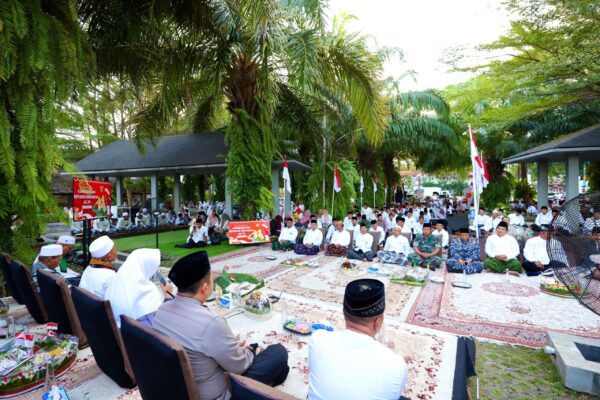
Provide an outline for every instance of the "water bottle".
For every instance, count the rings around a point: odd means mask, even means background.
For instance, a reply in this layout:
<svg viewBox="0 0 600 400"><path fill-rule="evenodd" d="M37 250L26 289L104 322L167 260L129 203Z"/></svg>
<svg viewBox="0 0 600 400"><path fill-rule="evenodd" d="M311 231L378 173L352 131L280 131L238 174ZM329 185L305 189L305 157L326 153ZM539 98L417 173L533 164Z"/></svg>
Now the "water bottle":
<svg viewBox="0 0 600 400"><path fill-rule="evenodd" d="M510 283L510 277L509 270L510 269L506 268L505 273L505 283Z"/></svg>

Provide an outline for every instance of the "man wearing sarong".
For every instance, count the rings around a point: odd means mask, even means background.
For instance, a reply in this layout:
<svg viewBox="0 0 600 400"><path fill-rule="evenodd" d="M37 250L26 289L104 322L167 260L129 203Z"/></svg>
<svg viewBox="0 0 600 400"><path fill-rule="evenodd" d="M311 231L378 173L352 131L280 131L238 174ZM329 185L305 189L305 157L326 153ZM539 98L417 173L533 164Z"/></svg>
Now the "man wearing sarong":
<svg viewBox="0 0 600 400"><path fill-rule="evenodd" d="M467 274L480 273L483 269L483 264L479 261L480 251L479 241L470 237L469 229L464 227L460 229L459 238L452 240L450 247L450 256L446 261L446 265L448 272L462 273L464 270Z"/></svg>
<svg viewBox="0 0 600 400"><path fill-rule="evenodd" d="M350 235L348 231L344 229L344 225L342 221L336 221L336 229L331 238L330 244L326 248L326 255L337 256L342 256L346 255L350 241Z"/></svg>
<svg viewBox="0 0 600 400"><path fill-rule="evenodd" d="M410 245L407 238L401 235L401 228L397 225L393 230L393 234L386 239L384 249L378 252L377 255L383 263L387 263L403 265L406 263L407 257L411 252Z"/></svg>
<svg viewBox="0 0 600 400"><path fill-rule="evenodd" d="M485 250L488 257L483 264L485 269L494 272L501 273L507 270L513 275L518 276L521 271L521 264L517 258L520 252L519 246L517 240L512 236L508 234L508 223L503 221L498 224L496 230L496 234L489 236L486 241Z"/></svg>
<svg viewBox="0 0 600 400"><path fill-rule="evenodd" d="M423 233L417 235L413 243L413 247L414 253L408 256L409 263L413 264L415 263L424 268L428 267L433 270L439 267L442 261L440 256L441 252L441 243L438 237L432 235L431 223L425 223L423 226Z"/></svg>

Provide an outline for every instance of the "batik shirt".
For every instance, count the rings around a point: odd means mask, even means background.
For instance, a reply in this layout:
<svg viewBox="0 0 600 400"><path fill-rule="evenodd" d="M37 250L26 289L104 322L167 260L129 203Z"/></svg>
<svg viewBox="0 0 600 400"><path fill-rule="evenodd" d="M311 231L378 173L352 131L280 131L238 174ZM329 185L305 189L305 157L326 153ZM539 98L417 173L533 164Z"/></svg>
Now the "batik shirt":
<svg viewBox="0 0 600 400"><path fill-rule="evenodd" d="M420 234L416 236L412 246L416 245L421 252L428 253L433 253L436 248L441 248L441 244L438 236L431 235L427 236Z"/></svg>
<svg viewBox="0 0 600 400"><path fill-rule="evenodd" d="M452 259L457 260L461 259L466 260L470 259L473 261L477 261L480 254L480 250L479 243L475 240L471 238L466 242L464 242L459 238L452 240L450 248L450 254Z"/></svg>

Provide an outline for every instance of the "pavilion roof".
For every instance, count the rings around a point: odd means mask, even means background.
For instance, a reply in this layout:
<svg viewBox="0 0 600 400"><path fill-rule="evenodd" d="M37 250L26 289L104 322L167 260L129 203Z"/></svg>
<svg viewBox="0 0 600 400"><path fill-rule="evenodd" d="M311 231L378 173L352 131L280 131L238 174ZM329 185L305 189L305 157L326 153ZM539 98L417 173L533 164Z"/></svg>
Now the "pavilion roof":
<svg viewBox="0 0 600 400"><path fill-rule="evenodd" d="M503 164L540 161L542 160L553 161L565 161L569 155L578 155L581 161L596 161L600 160L600 124L599 124L565 135L541 145L524 151L507 158L502 161Z"/></svg>
<svg viewBox="0 0 600 400"><path fill-rule="evenodd" d="M199 175L224 173L227 167L226 158L229 149L225 142L225 134L221 132L207 132L205 133L163 136L157 139L155 146L148 142L143 145L144 153L140 152L132 140L118 140L109 144L76 163L75 166L79 172L89 175L102 176L147 176L156 174L160 176L173 175ZM309 171L310 167L295 160L288 160L290 171ZM273 161L273 168L282 167L283 161Z"/></svg>

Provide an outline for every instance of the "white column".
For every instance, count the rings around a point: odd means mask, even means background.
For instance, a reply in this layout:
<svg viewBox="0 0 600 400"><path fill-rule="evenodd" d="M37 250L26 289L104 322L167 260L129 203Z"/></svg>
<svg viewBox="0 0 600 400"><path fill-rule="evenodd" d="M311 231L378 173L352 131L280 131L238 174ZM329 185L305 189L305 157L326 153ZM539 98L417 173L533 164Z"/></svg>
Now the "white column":
<svg viewBox="0 0 600 400"><path fill-rule="evenodd" d="M155 174L151 176L151 182L150 186L151 192L151 205L152 211L156 211L158 207L158 176Z"/></svg>
<svg viewBox="0 0 600 400"><path fill-rule="evenodd" d="M537 189L538 207L538 211L543 206L548 206L548 160L541 160L537 162Z"/></svg>
<svg viewBox="0 0 600 400"><path fill-rule="evenodd" d="M123 202L122 200L123 190L123 177L119 176L117 177L116 178L116 188L115 186L116 194L116 200L117 206L121 206Z"/></svg>
<svg viewBox="0 0 600 400"><path fill-rule="evenodd" d="M579 188L579 159L578 155L569 155L567 159L566 168L566 201L570 200L578 196Z"/></svg>
<svg viewBox="0 0 600 400"><path fill-rule="evenodd" d="M231 194L230 189L231 184L229 176L226 176L225 185L225 208L224 213L225 213L230 217L232 217L232 198Z"/></svg>
<svg viewBox="0 0 600 400"><path fill-rule="evenodd" d="M176 174L177 175L174 175L173 198L173 208L177 213L179 209L180 199L180 185L181 181L180 179L180 175Z"/></svg>
<svg viewBox="0 0 600 400"><path fill-rule="evenodd" d="M272 216L278 215L279 213L279 169L277 168L273 168L272 171L272 183L273 203L272 202L273 211L269 214Z"/></svg>

